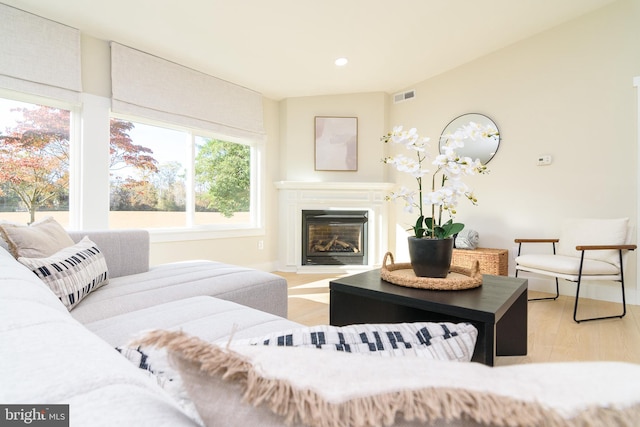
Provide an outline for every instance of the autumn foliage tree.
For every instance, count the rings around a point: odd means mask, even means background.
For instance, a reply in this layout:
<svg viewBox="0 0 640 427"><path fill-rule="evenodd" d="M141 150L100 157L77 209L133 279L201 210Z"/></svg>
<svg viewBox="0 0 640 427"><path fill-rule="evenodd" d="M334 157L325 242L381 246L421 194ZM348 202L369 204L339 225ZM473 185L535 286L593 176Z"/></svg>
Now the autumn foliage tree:
<svg viewBox="0 0 640 427"><path fill-rule="evenodd" d="M31 222L35 221L35 212L42 207L55 208L65 203L68 198L69 176L69 155L70 111L43 106L34 106L34 108L17 108L12 110L23 114L13 127L6 130L0 137L0 197L9 198L17 196L29 213ZM129 134L134 125L129 122L113 119L110 126L110 170L116 170L126 167L132 167L153 175L158 171L152 150L146 147L134 144ZM127 183L124 189L128 189L146 204L154 203L146 193L149 187L148 183L135 181Z"/></svg>
<svg viewBox="0 0 640 427"><path fill-rule="evenodd" d="M154 210L158 202L158 198L156 189L148 180L139 180L128 177L126 178L116 177L111 187L111 201L110 199L111 210L120 211L134 210L141 211L149 211Z"/></svg>
<svg viewBox="0 0 640 427"><path fill-rule="evenodd" d="M134 128L134 124L130 122L117 119L111 119L110 124L110 170L115 171L127 167L133 167L143 171L156 173L158 171L157 166L157 161L152 157L153 151L146 147L134 144L129 134L130 131Z"/></svg>
<svg viewBox="0 0 640 427"><path fill-rule="evenodd" d="M14 128L7 130L6 135L0 136L0 182L4 183L0 189L0 196L9 191L17 195L30 214L30 222L35 221L35 213L41 206L58 204L68 195L69 175L69 111L60 109L39 106L34 109L21 108L23 119L17 122Z"/></svg>
<svg viewBox="0 0 640 427"><path fill-rule="evenodd" d="M154 210L158 200L157 192L155 188L150 182L152 176L158 173L157 160L152 156L153 152L150 148L135 144L129 133L134 127L133 123L118 119L110 119L110 161L111 181L110 209L116 211L139 210ZM123 177L113 173L129 167L139 170L141 176L137 178L131 176Z"/></svg>

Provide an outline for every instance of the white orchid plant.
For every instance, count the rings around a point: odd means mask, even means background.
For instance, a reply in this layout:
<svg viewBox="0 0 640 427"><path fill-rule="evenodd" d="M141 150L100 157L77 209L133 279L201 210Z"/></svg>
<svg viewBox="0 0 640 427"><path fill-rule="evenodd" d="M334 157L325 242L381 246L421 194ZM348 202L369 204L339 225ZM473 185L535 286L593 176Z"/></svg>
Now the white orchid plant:
<svg viewBox="0 0 640 427"><path fill-rule="evenodd" d="M417 180L417 192L403 187L387 196L387 200L403 200L405 204L405 211L411 213L417 208L420 215L412 228L416 238L428 238L445 239L458 233L464 228L464 224L452 222L459 199L465 197L473 204L477 204L477 198L462 180L464 176L487 173L487 168L479 160L459 156L455 150L464 147L466 140L476 141L480 139L494 139L499 137L497 129L491 125L483 126L473 121L456 130L453 134L445 135L446 143L441 147L442 151L432 162L434 170L431 176L431 191L423 190L423 178L431 172L423 167L423 163L428 159L427 150L430 139L426 137L420 137L415 128L405 131L402 126L397 126L389 133L380 139L385 143L391 142L404 145L408 150L415 153L415 157L408 157L402 154L384 158L383 162L394 166L398 171L408 173ZM425 217L423 210L424 206L431 206L431 217ZM445 210L449 215L449 220L443 223L443 214ZM439 181L440 187L436 188Z"/></svg>

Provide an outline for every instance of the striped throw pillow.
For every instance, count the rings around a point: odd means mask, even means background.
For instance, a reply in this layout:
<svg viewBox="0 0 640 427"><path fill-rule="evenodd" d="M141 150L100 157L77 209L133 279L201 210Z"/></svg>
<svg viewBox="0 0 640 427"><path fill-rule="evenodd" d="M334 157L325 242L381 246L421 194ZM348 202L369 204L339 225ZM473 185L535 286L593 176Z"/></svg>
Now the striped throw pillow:
<svg viewBox="0 0 640 427"><path fill-rule="evenodd" d="M391 356L414 355L434 360L470 361L473 355L478 332L474 326L468 323L430 322L418 322L414 323L384 324L358 324L339 327L327 325L323 325L286 330L258 337L237 341L244 344L275 346L308 347L352 353L363 353L382 356Z"/></svg>
<svg viewBox="0 0 640 427"><path fill-rule="evenodd" d="M72 246L65 248L46 258L33 258L21 257L17 260L30 269L47 285L69 310L73 309L79 302L91 292L108 283L108 270L104 256L95 243L85 236L80 242Z"/></svg>

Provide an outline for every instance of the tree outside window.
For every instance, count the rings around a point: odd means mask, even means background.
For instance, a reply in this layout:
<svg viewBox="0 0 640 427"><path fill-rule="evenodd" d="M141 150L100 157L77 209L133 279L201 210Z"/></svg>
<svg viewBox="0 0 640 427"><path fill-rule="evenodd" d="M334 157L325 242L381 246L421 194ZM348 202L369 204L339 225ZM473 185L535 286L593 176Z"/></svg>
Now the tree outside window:
<svg viewBox="0 0 640 427"><path fill-rule="evenodd" d="M52 107L2 100L0 115L4 130L0 135L0 210L15 213L7 217L18 222L35 222L37 211L60 212L67 212L69 207L69 147L70 111ZM15 212L24 212L16 216Z"/></svg>
<svg viewBox="0 0 640 427"><path fill-rule="evenodd" d="M201 212L208 211L218 212L227 218L232 218L237 212L250 212L250 147L245 145L216 139L204 139L200 138L195 163L196 197L196 210Z"/></svg>

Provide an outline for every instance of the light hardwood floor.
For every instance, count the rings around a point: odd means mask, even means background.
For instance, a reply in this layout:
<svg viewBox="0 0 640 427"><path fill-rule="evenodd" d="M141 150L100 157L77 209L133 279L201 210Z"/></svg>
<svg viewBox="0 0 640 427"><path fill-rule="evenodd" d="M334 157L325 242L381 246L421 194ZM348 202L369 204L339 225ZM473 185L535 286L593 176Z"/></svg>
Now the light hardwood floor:
<svg viewBox="0 0 640 427"><path fill-rule="evenodd" d="M562 296L557 301L532 301L528 303L528 356L500 357L496 358L496 366L521 363L576 361L622 361L640 363L640 306L627 304L627 315L621 319L602 320L577 324L572 320L574 297ZM301 274L277 272L289 282L289 320L310 326L329 323L329 281L342 275L320 274ZM619 304L586 299L580 299L579 316L605 315L620 312L621 308ZM531 298L545 295L531 292Z"/></svg>

